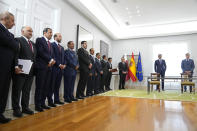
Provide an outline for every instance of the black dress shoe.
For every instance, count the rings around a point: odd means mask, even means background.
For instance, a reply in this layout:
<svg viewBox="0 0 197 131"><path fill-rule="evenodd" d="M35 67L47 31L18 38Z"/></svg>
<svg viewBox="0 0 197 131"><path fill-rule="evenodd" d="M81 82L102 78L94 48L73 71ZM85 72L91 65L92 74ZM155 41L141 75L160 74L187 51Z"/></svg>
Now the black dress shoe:
<svg viewBox="0 0 197 131"><path fill-rule="evenodd" d="M65 100L65 102L69 103L73 103L72 102L71 100Z"/></svg>
<svg viewBox="0 0 197 131"><path fill-rule="evenodd" d="M78 101L78 99L73 98L72 101Z"/></svg>
<svg viewBox="0 0 197 131"><path fill-rule="evenodd" d="M37 106L36 105L35 110L39 112L43 112L44 111L43 108Z"/></svg>
<svg viewBox="0 0 197 131"><path fill-rule="evenodd" d="M30 109L28 108L25 109L23 109L22 112L23 113L31 115L35 113Z"/></svg>
<svg viewBox="0 0 197 131"><path fill-rule="evenodd" d="M22 117L22 112L18 109L13 111L13 115L16 117Z"/></svg>
<svg viewBox="0 0 197 131"><path fill-rule="evenodd" d="M45 105L41 105L41 108L45 109L49 109L51 108Z"/></svg>
<svg viewBox="0 0 197 131"><path fill-rule="evenodd" d="M56 107L56 105L52 103L51 103L47 105L51 107Z"/></svg>
<svg viewBox="0 0 197 131"><path fill-rule="evenodd" d="M87 94L86 97L91 97L93 95L91 94Z"/></svg>
<svg viewBox="0 0 197 131"><path fill-rule="evenodd" d="M2 124L10 122L12 120L10 118L6 118L3 114L0 114L0 123L4 123Z"/></svg>
<svg viewBox="0 0 197 131"><path fill-rule="evenodd" d="M75 98L79 99L84 99L84 97L78 96L78 97Z"/></svg>
<svg viewBox="0 0 197 131"><path fill-rule="evenodd" d="M63 105L64 103L65 102L57 101L59 102L54 102L54 104L58 104Z"/></svg>

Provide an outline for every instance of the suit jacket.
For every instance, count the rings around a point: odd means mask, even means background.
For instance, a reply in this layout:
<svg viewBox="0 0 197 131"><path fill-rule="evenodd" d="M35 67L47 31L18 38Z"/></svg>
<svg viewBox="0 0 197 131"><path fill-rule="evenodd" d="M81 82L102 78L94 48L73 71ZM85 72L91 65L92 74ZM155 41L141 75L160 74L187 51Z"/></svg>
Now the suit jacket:
<svg viewBox="0 0 197 131"><path fill-rule="evenodd" d="M95 74L95 67L96 69L95 64L95 58L90 55L89 55L91 63L92 63L92 68L90 69L90 73Z"/></svg>
<svg viewBox="0 0 197 131"><path fill-rule="evenodd" d="M75 51L69 50L71 49L66 49L65 52L64 59L67 63L67 65L64 71L64 74L68 76L75 76L77 73L76 69L75 71L76 66L79 66L78 59Z"/></svg>
<svg viewBox="0 0 197 131"><path fill-rule="evenodd" d="M55 42L51 43L51 44L53 51L53 58L54 58L56 62L54 66L54 68L59 68L59 65L62 64L62 65L66 64L66 62L64 58L64 49L60 44L60 47L57 47L59 46L55 43L57 42Z"/></svg>
<svg viewBox="0 0 197 131"><path fill-rule="evenodd" d="M0 62L1 60L0 69L0 73L5 71L6 72L11 71L11 67L13 66L14 68L14 60L15 56L19 49L19 43L14 39L14 35L11 33L0 23Z"/></svg>
<svg viewBox="0 0 197 131"><path fill-rule="evenodd" d="M95 60L95 72L99 75L102 70L103 72L102 66L100 60L99 61L96 57Z"/></svg>
<svg viewBox="0 0 197 131"><path fill-rule="evenodd" d="M162 75L165 75L166 67L167 69L166 65L165 60L161 59L161 62L158 60L155 61L154 66L155 72L156 72Z"/></svg>
<svg viewBox="0 0 197 131"><path fill-rule="evenodd" d="M91 62L91 61L88 53L85 49L82 48L78 49L78 53L77 51L79 62L79 66L80 64L79 70L85 72L89 72L89 68L88 67Z"/></svg>
<svg viewBox="0 0 197 131"><path fill-rule="evenodd" d="M194 62L192 59L190 59L187 61L185 58L184 60L182 60L181 66L183 73L186 71L191 71L192 74L195 67Z"/></svg>
<svg viewBox="0 0 197 131"><path fill-rule="evenodd" d="M22 59L31 60L34 64L36 60L36 53L37 53L35 45L31 40L32 46L32 50L29 44L23 36L22 36L15 39L19 42L20 46L20 50L17 54L15 58L15 66L18 66L18 59ZM34 65L33 63L30 73L30 75L33 75L33 71ZM33 53L32 51L33 48Z"/></svg>
<svg viewBox="0 0 197 131"><path fill-rule="evenodd" d="M105 76L108 72L107 62L103 60L101 60L102 69L103 71L103 73Z"/></svg>
<svg viewBox="0 0 197 131"><path fill-rule="evenodd" d="M127 72L128 71L128 67L126 63L123 64L121 61L118 65L119 70L119 74L122 75L122 72Z"/></svg>
<svg viewBox="0 0 197 131"><path fill-rule="evenodd" d="M40 37L42 38L37 38L36 41L36 48L37 52L36 61L36 68L39 69L47 68L49 63L53 57L53 51L52 46L50 50L49 50L47 41L46 41L44 37Z"/></svg>

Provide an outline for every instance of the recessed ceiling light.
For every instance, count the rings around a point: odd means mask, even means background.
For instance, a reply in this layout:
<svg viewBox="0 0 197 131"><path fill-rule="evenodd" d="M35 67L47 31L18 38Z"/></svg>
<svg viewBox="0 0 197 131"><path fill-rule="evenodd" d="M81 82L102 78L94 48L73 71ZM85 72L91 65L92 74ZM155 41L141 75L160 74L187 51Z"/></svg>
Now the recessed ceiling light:
<svg viewBox="0 0 197 131"><path fill-rule="evenodd" d="M112 2L117 3L119 1L117 0L112 0Z"/></svg>
<svg viewBox="0 0 197 131"><path fill-rule="evenodd" d="M137 10L137 13L140 13L140 10Z"/></svg>
<svg viewBox="0 0 197 131"><path fill-rule="evenodd" d="M127 8L126 6L126 10L129 10L128 6Z"/></svg>
<svg viewBox="0 0 197 131"><path fill-rule="evenodd" d="M131 24L129 23L131 22L127 21L124 23L128 26Z"/></svg>

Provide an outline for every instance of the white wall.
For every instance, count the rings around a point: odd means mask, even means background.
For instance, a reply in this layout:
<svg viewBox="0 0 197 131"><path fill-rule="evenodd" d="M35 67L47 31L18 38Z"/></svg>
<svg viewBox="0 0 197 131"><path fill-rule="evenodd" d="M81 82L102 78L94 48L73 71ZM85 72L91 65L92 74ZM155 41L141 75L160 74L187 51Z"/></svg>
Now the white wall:
<svg viewBox="0 0 197 131"><path fill-rule="evenodd" d="M154 71L153 68L154 61L153 56L152 47L155 43L166 42L172 42L183 41L187 41L188 43L189 52L191 53L191 58L193 58L197 66L197 51L196 53L197 45L197 34L192 34L190 35L171 36L165 37L148 38L134 39L122 40L112 41L113 62L113 65L117 65L120 60L120 59L125 53L131 55L133 51L136 56L140 50L141 54L141 55L143 70L143 75L146 76L147 76ZM131 86L146 86L146 79L143 79L145 80L141 83L138 82L135 84L131 82L128 83L130 87ZM195 72L194 75L197 74L197 67L194 72ZM177 65L177 68L181 68L180 65ZM176 49L174 49L174 53L176 53ZM164 60L165 58L165 54L163 54L164 56Z"/></svg>

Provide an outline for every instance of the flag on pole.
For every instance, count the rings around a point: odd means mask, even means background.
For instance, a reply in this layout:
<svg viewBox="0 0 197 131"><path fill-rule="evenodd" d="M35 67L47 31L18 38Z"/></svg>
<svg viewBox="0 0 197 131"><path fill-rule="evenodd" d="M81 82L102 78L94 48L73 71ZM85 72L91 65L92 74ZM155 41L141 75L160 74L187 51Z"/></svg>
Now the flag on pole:
<svg viewBox="0 0 197 131"><path fill-rule="evenodd" d="M130 62L128 73L130 77L133 82L136 82L137 79L136 74L136 67L134 57L134 55L132 51L132 56Z"/></svg>
<svg viewBox="0 0 197 131"><path fill-rule="evenodd" d="M137 66L137 74L136 75L139 81L141 82L143 79L142 65L141 60L141 56L139 51L138 61Z"/></svg>

